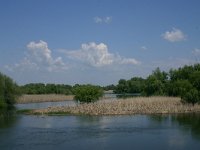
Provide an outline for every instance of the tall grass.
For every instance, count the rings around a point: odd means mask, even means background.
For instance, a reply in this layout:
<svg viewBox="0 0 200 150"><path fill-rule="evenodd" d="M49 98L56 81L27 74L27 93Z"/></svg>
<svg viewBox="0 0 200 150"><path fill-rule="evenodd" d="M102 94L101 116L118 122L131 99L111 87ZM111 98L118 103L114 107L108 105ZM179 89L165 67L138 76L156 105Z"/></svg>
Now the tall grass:
<svg viewBox="0 0 200 150"><path fill-rule="evenodd" d="M17 99L17 103L31 103L46 102L51 102L62 101L69 100L73 100L73 97L75 97L71 95L67 95L53 94L42 94L40 95L23 95Z"/></svg>
<svg viewBox="0 0 200 150"><path fill-rule="evenodd" d="M200 105L196 104L197 105L185 104L181 103L181 99L180 98L168 97L137 97L135 98L124 99L114 100L103 100L93 103L85 104L81 104L74 106L72 106L50 107L46 109L35 110L31 113L42 114L51 114L66 113L78 115L80 114L95 115L113 115L134 114L157 114L162 113L160 114L167 113L181 113L196 112L200 112Z"/></svg>

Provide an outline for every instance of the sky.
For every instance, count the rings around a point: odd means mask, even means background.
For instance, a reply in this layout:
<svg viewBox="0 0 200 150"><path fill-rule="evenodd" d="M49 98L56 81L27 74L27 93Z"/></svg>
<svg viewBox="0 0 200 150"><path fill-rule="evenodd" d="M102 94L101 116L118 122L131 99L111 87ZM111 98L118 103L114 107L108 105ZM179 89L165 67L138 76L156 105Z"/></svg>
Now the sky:
<svg viewBox="0 0 200 150"><path fill-rule="evenodd" d="M116 84L121 79L128 79L138 76L145 78L158 66L161 70L167 71L171 68L176 68L197 63L200 63L200 0L169 0L165 1L159 0L16 0L0 0L0 72L9 76L20 85L31 83L61 83L73 85L76 84L94 84L103 85Z"/></svg>

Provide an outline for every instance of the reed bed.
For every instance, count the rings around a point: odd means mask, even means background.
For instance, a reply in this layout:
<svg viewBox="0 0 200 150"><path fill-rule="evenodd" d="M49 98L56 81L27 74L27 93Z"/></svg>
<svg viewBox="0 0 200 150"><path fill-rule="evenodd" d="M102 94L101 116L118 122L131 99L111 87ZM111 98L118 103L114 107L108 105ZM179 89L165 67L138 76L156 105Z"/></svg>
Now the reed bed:
<svg viewBox="0 0 200 150"><path fill-rule="evenodd" d="M157 114L178 113L200 112L200 105L196 104L197 105L185 104L181 103L181 99L180 98L168 97L138 97L136 98L123 99L115 100L102 100L94 103L84 104L78 104L75 106L70 106L50 107L43 109L34 110L30 113L35 114L69 114L78 115L82 114L89 115L110 115L141 114Z"/></svg>
<svg viewBox="0 0 200 150"><path fill-rule="evenodd" d="M52 94L43 94L39 95L23 95L17 99L17 103L32 103L47 102L53 102L62 101L69 100L73 100L74 96L72 95L68 95Z"/></svg>

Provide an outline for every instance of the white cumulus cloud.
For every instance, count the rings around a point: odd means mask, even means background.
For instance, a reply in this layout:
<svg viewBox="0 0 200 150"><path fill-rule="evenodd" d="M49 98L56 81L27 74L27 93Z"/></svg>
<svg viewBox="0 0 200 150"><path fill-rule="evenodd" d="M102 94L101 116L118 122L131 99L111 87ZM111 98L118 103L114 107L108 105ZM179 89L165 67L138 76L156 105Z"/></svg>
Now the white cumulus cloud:
<svg viewBox="0 0 200 150"><path fill-rule="evenodd" d="M121 56L117 54L113 54L108 51L108 49L107 45L103 43L97 44L93 42L89 43L82 44L80 49L79 50L65 51L65 55L66 54L68 58L75 59L86 63L92 66L96 67L100 67L109 65L114 64L129 64L136 65L140 63L140 62L133 58L129 58L121 57Z"/></svg>
<svg viewBox="0 0 200 150"><path fill-rule="evenodd" d="M162 33L162 37L166 40L170 42L176 42L186 40L186 35L179 29L174 28L170 31L166 31L163 35Z"/></svg>
<svg viewBox="0 0 200 150"><path fill-rule="evenodd" d="M41 40L39 42L35 42L33 41L28 44L27 45L27 56L26 56L18 63L13 64L15 65L9 66L4 66L9 70L15 70L15 69L19 70L23 70L32 69L37 70L42 69L40 70L56 71L65 70L68 68L66 64L63 61L61 57L53 58L52 55L52 51L48 48L48 44L45 42Z"/></svg>
<svg viewBox="0 0 200 150"><path fill-rule="evenodd" d="M94 22L97 23L106 23L107 24L111 22L112 21L112 17L108 16L104 17L100 17L96 16L95 18L94 16Z"/></svg>

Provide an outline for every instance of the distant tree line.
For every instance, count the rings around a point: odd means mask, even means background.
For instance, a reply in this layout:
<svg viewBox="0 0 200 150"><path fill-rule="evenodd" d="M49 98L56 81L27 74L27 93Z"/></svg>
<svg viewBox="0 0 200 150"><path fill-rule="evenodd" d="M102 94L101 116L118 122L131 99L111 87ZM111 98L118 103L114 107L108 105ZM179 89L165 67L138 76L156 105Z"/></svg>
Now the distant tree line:
<svg viewBox="0 0 200 150"><path fill-rule="evenodd" d="M1 73L0 74L0 110L4 109L8 109L12 107L14 105L16 98L20 95L20 91L18 85L9 77Z"/></svg>
<svg viewBox="0 0 200 150"><path fill-rule="evenodd" d="M200 64L196 64L189 66L185 66L181 68L176 69L172 69L168 72L162 71L158 68L157 68L145 79L139 77L135 77L129 80L121 79L119 81L114 90L114 92L119 94L134 93L139 93L144 96L160 95L163 96L179 96L184 102L188 102L194 104L198 102L200 102Z"/></svg>
<svg viewBox="0 0 200 150"><path fill-rule="evenodd" d="M114 91L116 87L114 84L110 84L112 85L109 85L102 87L104 91L114 90L112 91Z"/></svg>
<svg viewBox="0 0 200 150"><path fill-rule="evenodd" d="M11 106L15 103L16 97L22 94L64 94L68 95L73 93L78 100L84 99L82 100L86 102L90 102L98 99L102 94L102 90L113 90L114 93L121 94L138 93L144 96L160 95L163 96L177 96L181 97L182 101L194 104L200 101L200 64L193 64L195 65L186 66L176 69L172 69L168 72L162 71L157 67L146 79L139 77L134 77L129 80L120 79L117 85L109 85L104 87L89 85L81 85L77 84L73 86L69 85L61 84L53 84L33 83L27 84L19 87L12 79L1 73L0 74L0 108L5 108Z"/></svg>
<svg viewBox="0 0 200 150"><path fill-rule="evenodd" d="M71 85L59 84L51 84L35 83L29 83L31 84L27 84L20 87L22 93L25 94L63 94L67 95L72 94L72 87Z"/></svg>

